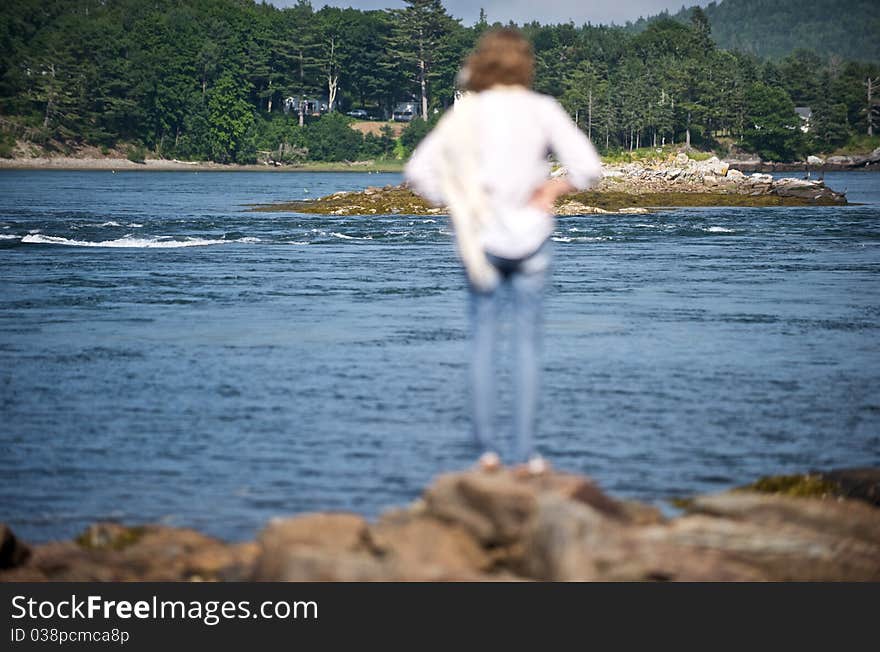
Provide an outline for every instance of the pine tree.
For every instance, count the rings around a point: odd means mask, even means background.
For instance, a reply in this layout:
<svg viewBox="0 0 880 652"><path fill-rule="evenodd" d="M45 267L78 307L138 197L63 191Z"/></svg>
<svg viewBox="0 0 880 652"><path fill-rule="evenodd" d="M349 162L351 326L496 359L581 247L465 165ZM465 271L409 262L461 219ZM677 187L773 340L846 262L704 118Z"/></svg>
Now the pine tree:
<svg viewBox="0 0 880 652"><path fill-rule="evenodd" d="M428 84L441 42L458 24L446 11L440 0L405 0L406 7L401 10L392 10L395 25L387 47L397 61L397 65L403 65L414 77L419 89L422 120L428 121L429 93Z"/></svg>
<svg viewBox="0 0 880 652"><path fill-rule="evenodd" d="M800 119L794 110L794 103L783 88L772 87L759 82L752 85L747 94L747 124L744 135L744 141L751 150L759 153L765 160L782 161L793 160L803 154L804 136L800 129Z"/></svg>

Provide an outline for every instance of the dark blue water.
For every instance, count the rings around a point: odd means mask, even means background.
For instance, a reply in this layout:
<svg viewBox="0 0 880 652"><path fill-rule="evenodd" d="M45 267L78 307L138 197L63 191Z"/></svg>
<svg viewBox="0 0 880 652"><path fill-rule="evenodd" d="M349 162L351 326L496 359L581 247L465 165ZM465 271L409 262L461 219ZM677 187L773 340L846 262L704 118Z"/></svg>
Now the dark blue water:
<svg viewBox="0 0 880 652"><path fill-rule="evenodd" d="M34 172L6 171L0 179L0 518L31 541L70 536L94 520L153 521L192 526L229 539L250 538L270 516L313 510L354 510L369 515L410 500L438 472L470 465L478 452L468 440L465 292L444 218L395 216L327 217L248 212L246 204L306 197L400 181L398 175L339 174ZM557 226L553 283L548 295L544 387L538 446L556 466L593 476L614 494L656 501L677 495L720 490L766 474L880 462L880 174L846 173L826 178L865 206L783 209L676 209L645 215L562 218Z"/></svg>

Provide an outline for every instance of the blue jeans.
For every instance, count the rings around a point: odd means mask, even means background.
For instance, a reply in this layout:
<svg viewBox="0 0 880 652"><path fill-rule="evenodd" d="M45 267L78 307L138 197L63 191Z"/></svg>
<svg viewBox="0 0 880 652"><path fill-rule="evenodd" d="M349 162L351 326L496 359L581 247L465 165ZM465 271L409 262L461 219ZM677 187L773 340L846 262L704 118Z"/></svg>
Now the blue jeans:
<svg viewBox="0 0 880 652"><path fill-rule="evenodd" d="M526 258L515 260L488 256L489 261L500 273L501 281L495 289L483 293L470 287L470 305L472 337L471 379L475 437L483 450L500 452L494 430L495 402L495 349L497 332L501 317L501 300L504 287L509 287L512 301L513 344L514 356L513 439L514 446L512 462L524 462L533 455L533 442L538 401L539 379L539 358L542 322L543 293L551 256L549 239L538 251Z"/></svg>

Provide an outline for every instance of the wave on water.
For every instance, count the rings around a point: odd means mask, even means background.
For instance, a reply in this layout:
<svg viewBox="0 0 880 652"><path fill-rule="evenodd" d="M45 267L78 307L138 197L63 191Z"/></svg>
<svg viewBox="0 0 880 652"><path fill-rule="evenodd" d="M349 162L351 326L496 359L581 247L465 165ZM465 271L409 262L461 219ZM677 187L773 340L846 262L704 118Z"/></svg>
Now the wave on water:
<svg viewBox="0 0 880 652"><path fill-rule="evenodd" d="M702 230L709 232L714 233L734 233L736 230L723 227L715 226L711 226Z"/></svg>
<svg viewBox="0 0 880 652"><path fill-rule="evenodd" d="M231 240L189 237L184 240L172 240L164 236L156 238L134 238L127 236L115 240L97 241L87 241L73 240L62 237L31 234L23 237L21 243L34 244L48 244L87 247L125 248L175 248L227 244L235 242L242 243L251 243L260 242L259 238L248 237Z"/></svg>
<svg viewBox="0 0 880 652"><path fill-rule="evenodd" d="M18 235L6 234L0 234L0 240L5 240L18 239L22 237Z"/></svg>
<svg viewBox="0 0 880 652"><path fill-rule="evenodd" d="M552 241L566 244L571 243L597 242L613 240L612 236L577 236L573 237L563 236L554 236L550 238Z"/></svg>
<svg viewBox="0 0 880 652"><path fill-rule="evenodd" d="M343 239L354 240L372 240L372 236L359 237L351 236L336 232L332 232L328 235Z"/></svg>
<svg viewBox="0 0 880 652"><path fill-rule="evenodd" d="M131 228L142 228L144 224L134 223L129 223L124 225L112 220L97 224L87 224L84 226L93 227L123 227L123 226Z"/></svg>
<svg viewBox="0 0 880 652"><path fill-rule="evenodd" d="M83 228L105 228L114 227L119 228L123 227L130 228L142 228L144 224L131 222L133 223L123 224L112 220L101 223L87 223L79 225L72 225L70 229L77 230Z"/></svg>

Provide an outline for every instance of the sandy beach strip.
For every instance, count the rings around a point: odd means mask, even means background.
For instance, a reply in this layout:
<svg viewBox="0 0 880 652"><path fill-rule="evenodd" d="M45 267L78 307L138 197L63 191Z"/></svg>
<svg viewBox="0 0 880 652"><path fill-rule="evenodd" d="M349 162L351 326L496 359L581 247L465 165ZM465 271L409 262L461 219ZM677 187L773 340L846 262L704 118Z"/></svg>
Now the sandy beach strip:
<svg viewBox="0 0 880 652"><path fill-rule="evenodd" d="M109 171L187 171L206 172L253 171L266 172L301 172L334 171L345 172L360 171L365 172L388 171L399 171L387 163L374 164L370 162L338 163L320 163L301 165L275 166L263 164L253 164L245 165L208 162L191 162L172 159L148 159L142 163L137 163L124 158L37 157L21 158L0 159L0 169L43 170L86 170Z"/></svg>

